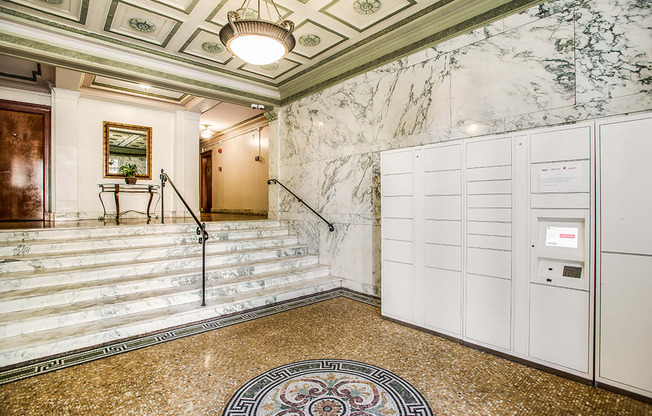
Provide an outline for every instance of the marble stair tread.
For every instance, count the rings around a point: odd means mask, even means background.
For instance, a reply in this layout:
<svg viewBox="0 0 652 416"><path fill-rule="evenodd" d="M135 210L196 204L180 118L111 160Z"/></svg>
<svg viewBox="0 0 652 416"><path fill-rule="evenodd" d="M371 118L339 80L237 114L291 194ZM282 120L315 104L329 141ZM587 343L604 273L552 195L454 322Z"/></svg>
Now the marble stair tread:
<svg viewBox="0 0 652 416"><path fill-rule="evenodd" d="M95 269L99 267L113 267L160 263L168 265L176 261L180 262L201 259L201 246L197 245L199 249L191 249L177 255L147 257L143 258L138 256L126 259L81 264L75 263L76 256L60 256L69 265L58 265L58 267L44 267L42 261L49 258L38 258L31 262L27 260L13 260L0 263L0 279L7 275L16 276L20 274L27 276L37 273L45 273L55 271L66 271L84 268ZM242 250L225 251L214 253L207 252L207 264L215 264L220 258L229 261L243 261L250 257L269 255L271 251L280 257L285 252L290 252L307 251L307 246L299 244L291 244L280 246L259 247ZM54 263L57 258L53 257L49 259ZM151 256L151 252L146 255Z"/></svg>
<svg viewBox="0 0 652 416"><path fill-rule="evenodd" d="M169 233L195 233L197 227L195 223L186 223L109 226L85 227L62 227L42 229L0 231L0 242L5 243L49 240L72 239L83 237L117 237L144 234ZM259 220L228 222L206 222L206 228L209 233L233 230L281 227L280 220L263 219Z"/></svg>
<svg viewBox="0 0 652 416"><path fill-rule="evenodd" d="M58 249L54 252L29 254L13 257L13 262L18 261L41 260L74 257L82 257L108 255L127 252L131 253L136 250L150 252L157 249L162 250L172 250L189 247L201 250L201 245L196 238L189 241L180 241L169 244L165 242L158 244L152 244L132 246L112 247L104 249L100 252L95 252L93 246L86 250L68 251ZM280 236L271 236L224 240L208 240L206 246L208 250L226 249L231 246L246 244L253 244L257 242L268 242L272 243L279 240L297 240L297 235L284 235Z"/></svg>
<svg viewBox="0 0 652 416"><path fill-rule="evenodd" d="M128 315L138 308L148 308L147 304L172 304L176 302L183 302L187 298L200 299L201 281L194 284L189 284L178 286L170 286L147 291L126 293L109 296L103 296L93 299L81 301L63 303L58 305L46 307L36 306L34 308L8 312L0 314L0 334L4 333L3 328L10 324L19 325L29 325L44 318L52 318L57 321L71 321L71 316L80 316L82 320L88 318L84 315L90 315L88 319L100 319L104 316L117 316L121 314ZM207 281L206 292L207 299L213 299L224 296L221 292L244 292L257 289L255 282L259 288L270 287L279 281L286 280L298 280L305 275L312 276L316 274L329 275L328 266L318 264L302 267L252 275L243 277L235 277L218 281Z"/></svg>
<svg viewBox="0 0 652 416"><path fill-rule="evenodd" d="M207 306L201 307L195 302L151 310L127 317L106 318L102 320L65 327L55 328L8 338L0 339L0 367L11 365L64 352L106 343L196 322L281 301L288 300L341 287L341 278L328 275L322 277L294 282L276 287L219 298L218 300L207 300Z"/></svg>
<svg viewBox="0 0 652 416"><path fill-rule="evenodd" d="M94 237L58 240L34 241L15 243L0 243L0 257L7 257L28 258L32 256L47 256L51 250L70 253L82 253L94 250L116 250L146 246L151 247L155 246L193 243L198 244L198 235L194 233L181 234L172 232L165 233L132 235L109 237ZM248 229L229 230L210 234L207 244L213 244L219 242L234 242L266 237L277 237L290 235L288 228L276 227L272 228Z"/></svg>
<svg viewBox="0 0 652 416"><path fill-rule="evenodd" d="M63 287L68 286L83 287L94 286L100 281L110 285L156 279L163 279L177 276L181 277L200 273L202 268L199 260L196 267L187 267L180 269L165 270L153 272L147 271L142 273L124 274L119 273L112 277L105 275L104 271L116 271L117 267L110 267L102 270L83 268L63 273L43 273L36 276L32 275L9 279L0 279L0 284L4 283L3 289L11 289L0 291L1 299L11 299L13 294L22 290L32 293L51 287ZM208 265L206 269L208 279L219 279L225 276L233 276L291 267L298 265L306 265L318 263L318 255L298 254L279 257L271 257L234 263L229 263L218 265ZM89 277L89 273L96 273L102 277ZM129 266L125 266L126 270L131 271Z"/></svg>
<svg viewBox="0 0 652 416"><path fill-rule="evenodd" d="M77 294L81 292L100 290L104 288L116 288L122 286L136 286L140 285L149 286L156 280L183 280L189 281L195 278L198 282L201 278L201 267L166 271L162 272L130 275L106 279L75 281L69 283L44 286L37 286L29 288L0 292L0 306L15 300L19 300L27 298L35 298L51 296L73 291ZM209 267L206 270L207 280L214 280L227 279L233 277L243 277L266 270L270 271L284 270L318 264L318 255L298 255L250 261L240 263Z"/></svg>

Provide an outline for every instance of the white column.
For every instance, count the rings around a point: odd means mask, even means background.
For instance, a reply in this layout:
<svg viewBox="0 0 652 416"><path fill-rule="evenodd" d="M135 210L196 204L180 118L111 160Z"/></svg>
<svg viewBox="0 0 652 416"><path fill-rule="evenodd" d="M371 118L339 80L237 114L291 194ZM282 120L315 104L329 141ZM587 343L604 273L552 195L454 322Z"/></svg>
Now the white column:
<svg viewBox="0 0 652 416"><path fill-rule="evenodd" d="M173 169L171 176L175 184L183 197L189 205L194 213L199 217L200 177L200 166L199 162L200 158L199 135L200 114L198 113L183 111L177 111L175 115L175 127ZM180 199L175 197L173 204L173 215L182 217L185 216L190 216Z"/></svg>
<svg viewBox="0 0 652 416"><path fill-rule="evenodd" d="M280 144L279 123L278 119L269 123L268 133L269 137L269 141L268 156L269 160L268 164L269 172L269 178L278 179L280 167L279 163L280 155ZM278 219L280 214L279 203L279 185L270 185L268 191L268 217L274 219Z"/></svg>
<svg viewBox="0 0 652 416"><path fill-rule="evenodd" d="M51 92L52 120L52 164L53 204L52 209L55 220L79 219L78 198L78 106L79 92L58 88L52 88Z"/></svg>

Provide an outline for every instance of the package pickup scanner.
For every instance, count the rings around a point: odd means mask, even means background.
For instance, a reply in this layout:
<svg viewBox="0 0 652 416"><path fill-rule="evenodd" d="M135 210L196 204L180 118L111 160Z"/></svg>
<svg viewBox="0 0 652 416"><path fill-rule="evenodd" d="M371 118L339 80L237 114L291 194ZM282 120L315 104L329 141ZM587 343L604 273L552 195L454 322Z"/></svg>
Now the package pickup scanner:
<svg viewBox="0 0 652 416"><path fill-rule="evenodd" d="M586 242L588 238L586 225L588 221L588 210L533 210L531 230L532 244L532 265L531 282L540 284L584 290L588 290L588 274L586 268L588 256L588 250Z"/></svg>

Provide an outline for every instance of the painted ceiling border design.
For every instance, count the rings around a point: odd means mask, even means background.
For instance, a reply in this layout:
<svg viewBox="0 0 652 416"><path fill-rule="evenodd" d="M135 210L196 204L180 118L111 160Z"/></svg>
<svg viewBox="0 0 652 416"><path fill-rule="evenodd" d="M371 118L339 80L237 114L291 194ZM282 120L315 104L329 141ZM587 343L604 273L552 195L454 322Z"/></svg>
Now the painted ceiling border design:
<svg viewBox="0 0 652 416"><path fill-rule="evenodd" d="M284 58L283 60L291 62L296 65L291 66L290 68L279 74L274 77L269 76L261 74L262 73L251 71L250 69L246 69L246 65L251 65L255 66L257 65L249 64L245 62L238 67L238 69L266 77L272 79L276 79L280 77L300 65L301 65L301 63L290 59L288 58Z"/></svg>
<svg viewBox="0 0 652 416"><path fill-rule="evenodd" d="M293 51L292 53L307 59L313 59L318 56L336 47L340 44L350 39L350 38L339 33L333 30L310 19L306 18L302 23L295 27L295 31L300 28L306 24L310 23L321 28L338 36L342 39L329 47L316 54L312 56L307 56L303 54Z"/></svg>
<svg viewBox="0 0 652 416"><path fill-rule="evenodd" d="M314 85L298 93L281 99L281 105L285 105L301 98L318 92L344 80L382 65L396 60L458 34L481 27L514 11L526 9L542 2L529 0L513 0L509 2L429 36L397 50L389 53L320 83ZM372 36L339 52L334 56L316 64L285 80L281 81L280 85L285 84L293 79L329 62L337 57L344 55L347 50L351 50L371 41ZM431 12L430 8L438 5L438 3L385 29L377 34L374 39L395 29L395 26L400 26L409 21ZM443 0L439 3L449 4L455 0Z"/></svg>
<svg viewBox="0 0 652 416"><path fill-rule="evenodd" d="M117 90L119 91L132 93L141 96L146 96L160 99L168 101L180 102L188 96L187 92L182 94L177 98L175 98L168 96L162 95L140 90L137 90L130 88L96 82L96 75L93 75L91 83L92 86L96 86L112 90Z"/></svg>
<svg viewBox="0 0 652 416"><path fill-rule="evenodd" d="M180 11L185 14L188 15L192 12L200 0L194 0L191 2L189 4L185 9L176 7L168 3L158 0L150 0L155 3L160 4L167 7L174 9L172 10Z"/></svg>
<svg viewBox="0 0 652 416"><path fill-rule="evenodd" d="M32 72L32 76L31 77L23 76L16 74L12 74L8 73L0 72L0 77L3 77L17 79L25 81L36 82L36 80L37 76L41 76L42 74L41 69L41 65L40 63L36 63L37 67L37 71L30 71Z"/></svg>
<svg viewBox="0 0 652 416"><path fill-rule="evenodd" d="M80 12L80 15L78 19L74 19L62 16L48 11L44 9L38 9L38 8L9 0L4 0L4 1L33 10L49 15L59 18L78 23L85 25L89 6L90 0L82 0Z"/></svg>
<svg viewBox="0 0 652 416"><path fill-rule="evenodd" d="M233 96L246 98L270 103L274 105L280 105L280 100L278 99L224 86L217 84L201 81L191 78L179 76L149 68L97 56L78 51L60 47L0 32L0 42L4 42L23 47L19 50L31 49L68 58L73 58L78 62L88 62L138 74L145 77L152 77L166 80L203 89L218 91ZM97 74L115 78L116 75L105 71L101 71ZM60 65L61 63L54 60L46 63L53 65ZM82 68L77 70L89 72ZM43 63L46 59L39 58ZM97 67L91 70L97 72ZM163 88L170 89L170 87L161 87Z"/></svg>
<svg viewBox="0 0 652 416"><path fill-rule="evenodd" d="M0 6L0 13L13 17L38 23L45 26L49 26L59 30L71 32L78 35L83 36L102 41L128 49L131 49L152 54L164 58L191 66L196 66L224 74L241 78L249 81L256 82L272 87L276 87L276 84L266 80L249 76L245 74L240 74L218 67L194 60L169 54L165 52L149 48L145 46L127 42L62 24L44 19L18 11Z"/></svg>
<svg viewBox="0 0 652 416"><path fill-rule="evenodd" d="M359 28L336 16L328 12L327 9L339 2L345 0L334 0L329 3L320 9L319 12L361 33L369 28L377 25L389 18L390 18L412 6L416 4L416 0L407 0L408 4L402 7L382 18L362 28Z"/></svg>
<svg viewBox="0 0 652 416"><path fill-rule="evenodd" d="M182 21L142 7L120 0L112 0L112 2L104 26L104 31L105 31L139 41L148 43L165 48L171 40L178 30L183 22ZM161 44L146 39L140 38L111 30L111 25L115 15L115 13L119 3L125 4L131 7L145 11L176 22L175 24Z"/></svg>
<svg viewBox="0 0 652 416"><path fill-rule="evenodd" d="M198 27L195 31L182 46L178 51L179 52L196 58L203 59L208 61L226 65L234 59L233 55L230 58L223 62L205 57L192 54L185 51L186 49L198 35L202 32L206 32L214 35L219 37L219 34L209 30Z"/></svg>

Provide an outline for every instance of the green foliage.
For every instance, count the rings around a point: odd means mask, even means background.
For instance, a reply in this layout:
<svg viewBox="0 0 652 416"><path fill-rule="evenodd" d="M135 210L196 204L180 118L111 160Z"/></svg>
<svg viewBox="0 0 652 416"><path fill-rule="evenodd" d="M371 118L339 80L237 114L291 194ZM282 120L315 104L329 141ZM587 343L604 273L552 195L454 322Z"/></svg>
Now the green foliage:
<svg viewBox="0 0 652 416"><path fill-rule="evenodd" d="M134 164L125 164L119 168L119 171L128 177L132 177L138 174L138 170L136 165Z"/></svg>

